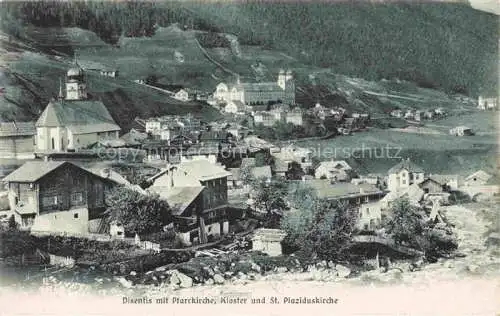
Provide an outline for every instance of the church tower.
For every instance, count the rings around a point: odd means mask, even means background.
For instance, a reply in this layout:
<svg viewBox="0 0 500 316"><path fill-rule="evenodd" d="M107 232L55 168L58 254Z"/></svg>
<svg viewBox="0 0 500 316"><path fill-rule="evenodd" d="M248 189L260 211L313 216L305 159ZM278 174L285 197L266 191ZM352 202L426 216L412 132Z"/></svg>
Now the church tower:
<svg viewBox="0 0 500 316"><path fill-rule="evenodd" d="M291 70L287 70L286 73L284 70L280 70L278 77L278 84L284 92L284 102L285 102L292 105L295 104L295 81L293 77L293 74Z"/></svg>
<svg viewBox="0 0 500 316"><path fill-rule="evenodd" d="M66 100L83 100L87 98L87 91L85 82L83 69L79 67L77 63L76 63L75 67L69 69L67 73L66 80Z"/></svg>

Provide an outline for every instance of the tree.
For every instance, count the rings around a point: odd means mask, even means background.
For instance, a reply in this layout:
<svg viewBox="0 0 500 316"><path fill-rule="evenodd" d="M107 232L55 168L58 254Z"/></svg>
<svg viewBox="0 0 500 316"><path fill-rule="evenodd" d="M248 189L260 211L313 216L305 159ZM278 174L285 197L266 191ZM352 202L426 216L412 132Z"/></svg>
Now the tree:
<svg viewBox="0 0 500 316"><path fill-rule="evenodd" d="M257 179L252 182L252 190L255 209L265 212L265 218L264 227L271 228L278 228L281 217L283 213L288 207L286 200L288 189L287 185L282 181L273 181L269 182L264 179Z"/></svg>
<svg viewBox="0 0 500 316"><path fill-rule="evenodd" d="M15 219L14 215L11 215L9 219L8 224L9 229L17 229L18 226L15 220Z"/></svg>
<svg viewBox="0 0 500 316"><path fill-rule="evenodd" d="M344 251L349 245L355 226L357 219L358 213L351 209L345 204L334 201L329 201L315 198L313 202L307 207L291 211L285 214L281 221L281 228L288 234L284 241L289 247L297 249L301 251L306 255L312 257L318 257L326 260L339 259L344 255Z"/></svg>
<svg viewBox="0 0 500 316"><path fill-rule="evenodd" d="M445 223L436 224L429 220L424 210L411 204L407 198L403 198L395 201L389 211L389 215L387 221L384 225L387 233L393 238L396 243L403 244L407 246L415 248L424 252L426 257L434 259L445 254L455 250L458 246L456 237L450 226Z"/></svg>
<svg viewBox="0 0 500 316"><path fill-rule="evenodd" d="M413 206L407 198L406 198L396 200L390 209L388 219L385 225L386 231L398 243L405 244L411 246L418 246L418 242L416 236L422 235L427 226L425 213L415 206Z"/></svg>
<svg viewBox="0 0 500 316"><path fill-rule="evenodd" d="M124 227L126 232L141 234L148 234L157 232L162 229L164 225L172 222L172 217L170 208L167 202L156 195L142 194L136 191L128 189L122 186L119 186L112 189L106 197L106 203L108 207L106 212L109 222L116 221L120 222Z"/></svg>

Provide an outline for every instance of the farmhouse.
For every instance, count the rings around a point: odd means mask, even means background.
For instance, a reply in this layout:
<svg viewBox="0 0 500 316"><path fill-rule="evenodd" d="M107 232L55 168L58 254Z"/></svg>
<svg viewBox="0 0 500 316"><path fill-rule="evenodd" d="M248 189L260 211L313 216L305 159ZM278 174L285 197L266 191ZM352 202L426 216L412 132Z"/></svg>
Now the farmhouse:
<svg viewBox="0 0 500 316"><path fill-rule="evenodd" d="M419 166L410 161L409 157L408 159L402 161L393 167L388 171L388 191L395 191L406 188L415 183L418 184L424 181L424 170Z"/></svg>
<svg viewBox="0 0 500 316"><path fill-rule="evenodd" d="M224 234L228 232L229 223L227 219L228 189L227 178L232 174L220 166L213 164L206 160L194 160L196 161L185 162L175 166L171 166L161 172L153 178L153 183L152 190L163 190L170 191L175 188L192 187L204 187L201 198L203 223L200 223L201 227L206 226L207 234ZM192 238L199 237L201 242L205 242L203 236L195 236L191 235Z"/></svg>
<svg viewBox="0 0 500 316"><path fill-rule="evenodd" d="M320 163L317 167L315 171L315 178L317 179L324 178L333 180L338 181L350 181L353 174L353 170L346 161L342 160L336 161L333 160L329 161L324 161Z"/></svg>
<svg viewBox="0 0 500 316"><path fill-rule="evenodd" d="M58 152L83 148L102 139L115 139L119 138L120 127L116 123L105 106L101 101L88 99L87 94L83 70L79 67L68 69L66 80L66 94L64 98L61 89L59 99L50 101L36 123L37 136L36 141L37 147L37 151L44 152Z"/></svg>
<svg viewBox="0 0 500 316"><path fill-rule="evenodd" d="M225 83L218 84L213 97L221 101L229 102L235 100L240 101L246 105L256 105L261 104L266 105L272 103L283 103L295 104L295 81L292 73L289 69L287 72L280 70L277 82L247 83L241 83L238 77L236 85L232 85Z"/></svg>
<svg viewBox="0 0 500 316"><path fill-rule="evenodd" d="M35 139L36 131L34 122L0 122L0 158L14 158L16 159L33 158L33 156L35 145Z"/></svg>
<svg viewBox="0 0 500 316"><path fill-rule="evenodd" d="M29 161L14 171L1 181L8 183L10 208L14 211L16 221L22 229L29 229L33 231L52 232L56 233L60 232L84 234L88 233L89 220L100 217L105 209L105 196L109 188L115 185L114 181L104 176L98 175L71 163L63 161Z"/></svg>

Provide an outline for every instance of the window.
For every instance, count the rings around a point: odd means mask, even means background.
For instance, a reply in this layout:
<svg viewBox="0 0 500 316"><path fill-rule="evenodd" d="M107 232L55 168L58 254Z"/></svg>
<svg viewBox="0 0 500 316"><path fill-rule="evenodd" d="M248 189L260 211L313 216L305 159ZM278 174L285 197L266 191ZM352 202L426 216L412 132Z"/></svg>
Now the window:
<svg viewBox="0 0 500 316"><path fill-rule="evenodd" d="M79 214L77 213L75 213L74 216L75 219L78 219L79 218Z"/></svg>
<svg viewBox="0 0 500 316"><path fill-rule="evenodd" d="M55 142L54 138L51 138L51 143L52 149L55 149Z"/></svg>
<svg viewBox="0 0 500 316"><path fill-rule="evenodd" d="M370 213L370 209L368 208L366 208L366 214L369 215Z"/></svg>
<svg viewBox="0 0 500 316"><path fill-rule="evenodd" d="M71 195L71 204L74 205L81 205L83 202L83 193L81 192L73 192Z"/></svg>
<svg viewBox="0 0 500 316"><path fill-rule="evenodd" d="M53 206L58 204L58 196L45 196L44 198L43 196L42 202L43 206Z"/></svg>
<svg viewBox="0 0 500 316"><path fill-rule="evenodd" d="M402 180L402 184L406 184L406 180Z"/></svg>

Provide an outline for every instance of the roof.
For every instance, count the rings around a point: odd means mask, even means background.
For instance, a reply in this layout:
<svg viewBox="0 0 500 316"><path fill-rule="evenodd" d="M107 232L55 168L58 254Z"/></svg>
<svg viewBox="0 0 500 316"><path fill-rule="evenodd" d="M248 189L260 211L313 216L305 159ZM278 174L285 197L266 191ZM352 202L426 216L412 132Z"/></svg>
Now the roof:
<svg viewBox="0 0 500 316"><path fill-rule="evenodd" d="M181 215L185 210L199 195L203 191L204 187L200 186L198 187L174 187L170 188L162 187L151 187L149 190L160 195L160 197L166 199L172 211L172 215Z"/></svg>
<svg viewBox="0 0 500 316"><path fill-rule="evenodd" d="M255 92L268 92L279 91L283 91L283 90L277 83L273 82L266 82L262 83L243 83L237 84L232 88L236 88L238 90L250 91Z"/></svg>
<svg viewBox="0 0 500 316"><path fill-rule="evenodd" d="M329 169L348 170L352 169L346 161L342 160L339 160L335 161L324 161L320 163L316 169L321 168L319 167Z"/></svg>
<svg viewBox="0 0 500 316"><path fill-rule="evenodd" d="M28 161L20 167L5 177L2 181L7 182L27 182L31 183L36 181L58 168L67 163L68 162L62 161Z"/></svg>
<svg viewBox="0 0 500 316"><path fill-rule="evenodd" d="M329 199L336 199L350 197L363 196L381 193L384 193L374 185L363 183L358 185L350 183L339 183L331 184L330 180L315 179L314 180L300 181L300 183L313 189L316 193L318 198Z"/></svg>
<svg viewBox="0 0 500 316"><path fill-rule="evenodd" d="M424 169L419 166L415 164L408 159L404 160L403 160L394 166L390 169L389 168L388 174L392 174L397 173L402 170L405 169L409 171L409 172L424 173Z"/></svg>
<svg viewBox="0 0 500 316"><path fill-rule="evenodd" d="M444 185L451 181L457 181L461 180L459 176L457 175L446 175L436 174L432 174L427 177L438 183L442 185Z"/></svg>
<svg viewBox="0 0 500 316"><path fill-rule="evenodd" d="M265 241L272 242L281 242L284 238L286 236L286 232L282 230L278 229L259 228L254 231L252 235L252 239L261 239Z"/></svg>
<svg viewBox="0 0 500 316"><path fill-rule="evenodd" d="M271 178L272 175L271 168L270 166L263 166L261 167L254 167L251 169L251 173L253 177L257 179L262 178Z"/></svg>
<svg viewBox="0 0 500 316"><path fill-rule="evenodd" d="M466 178L467 181L472 179L475 178L479 178L486 181L490 179L493 176L489 174L482 170L480 170L472 174L467 177Z"/></svg>
<svg viewBox="0 0 500 316"><path fill-rule="evenodd" d="M19 136L32 136L36 134L36 130L34 122L0 122L0 137Z"/></svg>
<svg viewBox="0 0 500 316"><path fill-rule="evenodd" d="M179 169L196 178L200 181L206 181L218 178L227 177L231 175L231 173L227 171L221 166L212 163L207 160L200 159L202 160L196 160L192 161L184 162L178 165Z"/></svg>
<svg viewBox="0 0 500 316"><path fill-rule="evenodd" d="M64 126L69 128L74 133L79 134L108 131L116 131L121 129L113 119L105 105L101 101L91 100L84 100L70 101L61 100L57 101L50 101L36 123L36 127L59 127Z"/></svg>

